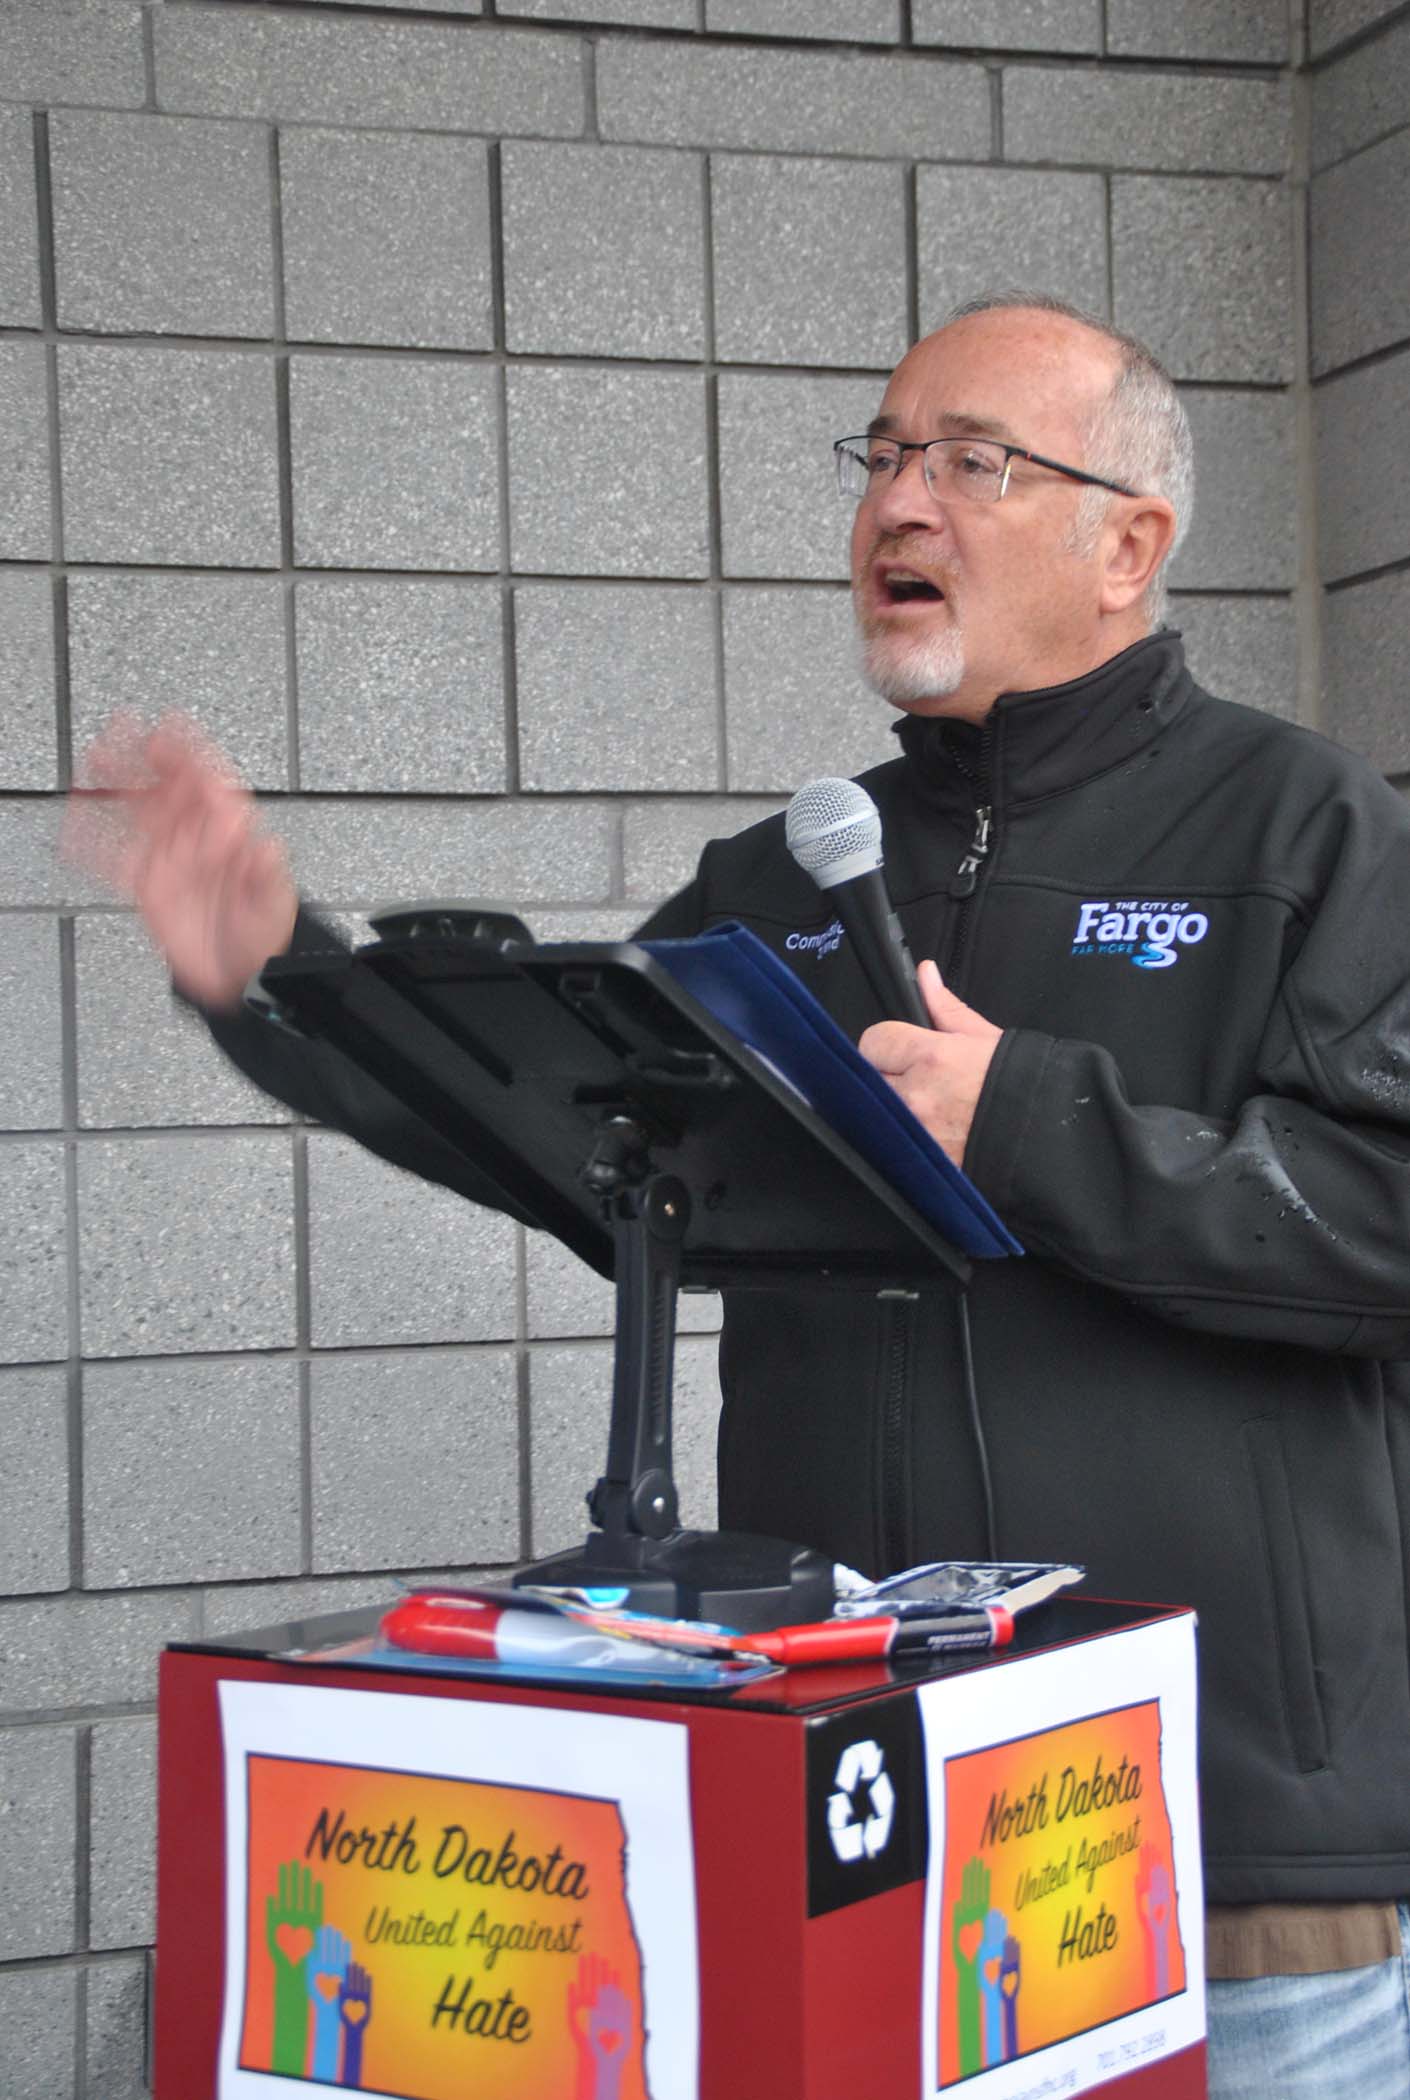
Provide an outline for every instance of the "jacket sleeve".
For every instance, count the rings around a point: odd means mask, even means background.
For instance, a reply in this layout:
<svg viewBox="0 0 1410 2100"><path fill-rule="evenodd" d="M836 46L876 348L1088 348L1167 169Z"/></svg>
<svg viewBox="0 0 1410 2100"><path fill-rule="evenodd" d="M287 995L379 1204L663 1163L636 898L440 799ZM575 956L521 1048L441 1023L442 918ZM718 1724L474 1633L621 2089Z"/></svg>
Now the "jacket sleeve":
<svg viewBox="0 0 1410 2100"><path fill-rule="evenodd" d="M1335 858L1297 955L1286 971L1262 1034L1253 1090L1229 1121L1131 1099L1115 1058L1096 1044L1014 1029L1001 1038L972 1130L965 1167L1030 1250L1177 1323L1208 1332L1367 1356L1410 1355L1410 815L1394 792L1375 781L1374 792L1344 818Z"/></svg>
<svg viewBox="0 0 1410 2100"><path fill-rule="evenodd" d="M349 1135L386 1160L421 1177L452 1188L468 1199L534 1224L494 1183L449 1159L434 1132L328 1042L294 1036L243 1006L230 1013L199 1009L216 1043L253 1083L300 1114ZM643 936L665 938L696 931L699 918L692 885L661 906L642 929ZM347 951L347 943L313 913L301 907L287 954Z"/></svg>

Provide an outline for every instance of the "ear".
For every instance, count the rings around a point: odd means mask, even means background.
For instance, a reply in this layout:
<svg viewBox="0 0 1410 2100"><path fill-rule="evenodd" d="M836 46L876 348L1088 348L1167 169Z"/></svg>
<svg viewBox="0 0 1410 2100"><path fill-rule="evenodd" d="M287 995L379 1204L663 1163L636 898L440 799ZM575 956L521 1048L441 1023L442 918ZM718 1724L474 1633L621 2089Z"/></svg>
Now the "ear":
<svg viewBox="0 0 1410 2100"><path fill-rule="evenodd" d="M1120 614L1141 601L1169 551L1175 532L1174 508L1162 497L1116 498L1110 506L1102 535L1101 612Z"/></svg>

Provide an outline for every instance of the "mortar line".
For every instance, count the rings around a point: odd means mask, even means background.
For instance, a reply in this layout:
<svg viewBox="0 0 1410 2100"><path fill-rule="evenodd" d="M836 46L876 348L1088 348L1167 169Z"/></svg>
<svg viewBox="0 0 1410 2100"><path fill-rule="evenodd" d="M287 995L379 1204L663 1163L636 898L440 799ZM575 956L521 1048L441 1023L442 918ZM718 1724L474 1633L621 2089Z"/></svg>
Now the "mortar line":
<svg viewBox="0 0 1410 2100"><path fill-rule="evenodd" d="M496 384L497 416L496 458L498 481L499 558L497 571L500 601L503 730L505 763L505 796L516 796L522 791L522 770L517 649L517 610L514 592L515 578L511 564L511 514L507 340L506 247L504 215L504 174L502 148L495 145L487 155L490 237L492 333L498 373Z"/></svg>
<svg viewBox="0 0 1410 2100"><path fill-rule="evenodd" d="M1297 659L1296 718L1308 727L1323 726L1322 595L1318 557L1318 482L1316 437L1311 374L1310 232L1310 163L1311 81L1299 62L1305 55L1300 27L1293 21L1292 124L1292 165L1288 177L1290 194L1294 372L1292 395L1295 429L1298 530L1298 571L1293 610Z"/></svg>
<svg viewBox="0 0 1410 2100"><path fill-rule="evenodd" d="M601 142L598 96L597 65L597 40L595 36L586 36L584 40L583 63L583 80L584 98L582 138L586 141Z"/></svg>
<svg viewBox="0 0 1410 2100"><path fill-rule="evenodd" d="M1310 389L1314 394L1329 385L1342 379L1403 357L1410 346L1410 335L1362 354L1325 371L1309 374Z"/></svg>
<svg viewBox="0 0 1410 2100"><path fill-rule="evenodd" d="M48 449L50 545L45 567L52 578L57 579L63 559L64 529L57 336L57 295L52 182L48 113L37 109L33 114L33 139L41 315L44 345L46 432ZM68 649L66 628L61 634L59 620L66 617L68 604L55 583L53 598L55 649L55 735L56 779L65 787L71 778L67 712Z"/></svg>
<svg viewBox="0 0 1410 2100"><path fill-rule="evenodd" d="M60 1074L64 1232L65 1368L65 1436L67 1475L68 1590L81 1589L84 1569L83 1514L84 1467L80 1231L77 1140L78 1110L75 920L72 912L59 912L55 920L58 945L60 1012ZM51 597L55 652L55 740L58 782L67 787L71 777L67 584L62 572L63 518L56 342L50 340L45 350L51 497ZM34 112L35 165L42 318L47 336L57 335L57 303L51 170L47 113Z"/></svg>
<svg viewBox="0 0 1410 2100"><path fill-rule="evenodd" d="M292 1191L295 1287L296 1378L300 1475L299 1520L300 1564L302 1574L313 1574L313 1503L314 1493L311 1376L311 1246L308 1144L307 1130L297 1126L291 1131Z"/></svg>
<svg viewBox="0 0 1410 2100"><path fill-rule="evenodd" d="M1314 57L1308 52L1302 62L1305 72L1314 76L1331 65L1387 35L1410 18L1410 3L1388 11L1377 19ZM1301 26L1305 38L1305 22Z"/></svg>
<svg viewBox="0 0 1410 2100"><path fill-rule="evenodd" d="M913 160L903 165L903 237L905 258L907 311L906 318L907 342L913 344L919 340L921 332L921 297L920 286L918 165Z"/></svg>
<svg viewBox="0 0 1410 2100"><path fill-rule="evenodd" d="M84 1723L75 1728L75 1868L74 1882L76 1951L90 1951L92 1899L91 1874L92 1818L92 1723Z"/></svg>
<svg viewBox="0 0 1410 2100"><path fill-rule="evenodd" d="M1112 173L1108 169L1103 175L1104 248L1106 284L1106 316L1110 321L1114 317L1116 305L1115 251L1114 238L1114 186Z"/></svg>
<svg viewBox="0 0 1410 2100"><path fill-rule="evenodd" d="M712 638L716 735L716 793L729 792L729 721L725 666L722 512L718 388L718 328L713 213L713 160L706 152L700 158L702 230L703 403L707 521L707 586L712 598Z"/></svg>
<svg viewBox="0 0 1410 2100"><path fill-rule="evenodd" d="M152 5L143 7L142 18L143 51L146 95L145 106L149 112L157 113L158 109L155 42L155 28Z"/></svg>
<svg viewBox="0 0 1410 2100"><path fill-rule="evenodd" d="M597 38L647 47L670 45L715 53L736 50L809 56L885 57L902 47L893 39L793 36L764 31L740 33L704 29L702 13L700 27L651 24L607 23L588 25ZM1089 70L1109 60L1115 67L1188 73L1197 69L1217 75L1275 71L1274 61L1225 58L1202 60L1158 54L1024 50L1011 55L1037 63ZM589 28L573 18L523 19L500 16L490 0L485 0L486 12L479 17L450 18L432 6L412 19L420 28L472 35L491 22L500 36L525 42L583 39ZM943 65L992 56L992 47L956 43L944 45L914 44L907 49L918 61ZM379 17L396 26L409 26L405 8L366 9L358 0L332 0L348 21L362 23ZM294 18L327 19L331 0L277 0L277 14ZM1410 10L1410 3L1314 61L1319 65L1372 38L1385 25L1392 25ZM168 0L173 11L206 12L227 8L231 0ZM331 121L309 118L308 123Z"/></svg>
<svg viewBox="0 0 1410 2100"><path fill-rule="evenodd" d="M65 1313L67 1340L65 1373L69 1590L81 1590L84 1570L83 1512L84 1459L83 1440L83 1370L81 1354L82 1310L78 1168L75 919L69 912L57 917L61 1022L61 1077L65 1243Z"/></svg>
<svg viewBox="0 0 1410 2100"><path fill-rule="evenodd" d="M270 179L272 280L274 311L274 366L276 421L276 468L279 490L281 604L285 685L286 778L290 792L299 792L301 771L296 579L294 556L294 499L291 404L292 378L287 336L287 297L282 214L282 164L279 126L270 124L268 146Z"/></svg>
<svg viewBox="0 0 1410 2100"><path fill-rule="evenodd" d="M155 2085L155 1948L144 1948L143 1953L143 2077L146 2088L150 2091ZM104 2096L93 2096L93 2100L104 2100Z"/></svg>
<svg viewBox="0 0 1410 2100"><path fill-rule="evenodd" d="M1325 596L1334 596L1345 591L1403 573L1410 569L1410 556L1405 556L1349 575L1328 580L1318 585Z"/></svg>
<svg viewBox="0 0 1410 2100"><path fill-rule="evenodd" d="M88 2100L88 1996L89 1964L83 1963L78 1966L75 1982L74 2065L74 2079L73 2090L76 2100Z"/></svg>

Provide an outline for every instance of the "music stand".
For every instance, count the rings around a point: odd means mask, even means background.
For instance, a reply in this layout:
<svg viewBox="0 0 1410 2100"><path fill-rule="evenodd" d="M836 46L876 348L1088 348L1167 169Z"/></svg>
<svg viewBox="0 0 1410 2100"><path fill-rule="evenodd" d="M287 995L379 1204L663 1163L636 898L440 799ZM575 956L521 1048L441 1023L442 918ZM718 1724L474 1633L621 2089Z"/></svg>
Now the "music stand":
<svg viewBox="0 0 1410 2100"><path fill-rule="evenodd" d="M588 1499L594 1528L581 1548L522 1569L514 1581L626 1591L634 1609L754 1628L826 1616L835 1596L832 1563L815 1549L753 1535L681 1530L672 1468L671 1399L677 1291L681 1286L747 1288L790 1282L862 1287L968 1279L968 1260L810 1107L803 1093L680 986L658 960L636 944L532 945L521 924L467 907L433 904L380 915L375 946L278 958L266 966L252 1001L278 1026L328 1041L439 1139L447 1184L484 1201L487 1183L509 1210L545 1228L617 1285L616 1343L607 1466Z"/></svg>

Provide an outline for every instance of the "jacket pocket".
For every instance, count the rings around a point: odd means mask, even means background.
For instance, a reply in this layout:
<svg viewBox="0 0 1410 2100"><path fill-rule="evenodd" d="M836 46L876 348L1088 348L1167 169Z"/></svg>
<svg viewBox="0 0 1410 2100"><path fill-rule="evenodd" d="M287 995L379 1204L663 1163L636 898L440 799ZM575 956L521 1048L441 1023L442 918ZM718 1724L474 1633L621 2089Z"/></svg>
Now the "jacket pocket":
<svg viewBox="0 0 1410 2100"><path fill-rule="evenodd" d="M1307 1572L1299 1536L1279 1422L1275 1418L1245 1422L1244 1431L1250 1456L1265 1559L1271 1591L1272 1617L1286 1724L1297 1768L1305 1772L1322 1771L1328 1764L1328 1733L1316 1670L1309 1605Z"/></svg>

